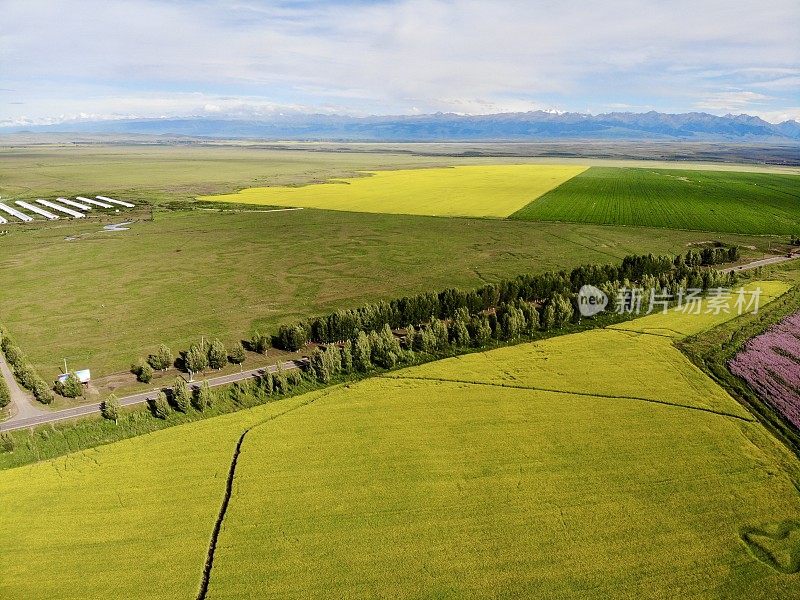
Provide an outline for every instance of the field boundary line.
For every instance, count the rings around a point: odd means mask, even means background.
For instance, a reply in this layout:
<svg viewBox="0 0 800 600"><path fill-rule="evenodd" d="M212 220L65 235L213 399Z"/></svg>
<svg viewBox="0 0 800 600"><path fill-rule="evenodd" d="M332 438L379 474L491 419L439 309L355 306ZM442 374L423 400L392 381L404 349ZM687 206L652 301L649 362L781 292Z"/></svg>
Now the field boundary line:
<svg viewBox="0 0 800 600"><path fill-rule="evenodd" d="M379 375L378 377L385 379L429 381L435 381L445 383L452 383L506 388L547 392L566 395L573 395L586 397L610 399L632 400L705 412L735 419L749 423L755 423L757 420L734 414L703 407L686 405L652 398L572 391L541 387L520 385L504 383L496 383L454 379L412 376L389 376Z"/></svg>
<svg viewBox="0 0 800 600"><path fill-rule="evenodd" d="M239 457L247 434L259 427L306 406L328 395L333 391L341 386L337 385L323 390L317 395L297 405L280 412L258 422L245 429L237 440L228 473L225 490L220 508L212 533L203 570L203 575L196 600L203 600L207 597L217 544L222 527L232 495L233 485Z"/></svg>

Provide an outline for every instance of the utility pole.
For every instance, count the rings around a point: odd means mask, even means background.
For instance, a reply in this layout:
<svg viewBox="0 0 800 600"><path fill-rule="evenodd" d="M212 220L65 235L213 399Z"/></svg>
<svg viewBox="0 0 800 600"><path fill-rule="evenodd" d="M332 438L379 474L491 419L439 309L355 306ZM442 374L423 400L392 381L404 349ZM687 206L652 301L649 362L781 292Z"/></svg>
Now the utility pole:
<svg viewBox="0 0 800 600"><path fill-rule="evenodd" d="M64 358L64 374L66 374L68 373L67 364L67 360L68 359Z"/></svg>

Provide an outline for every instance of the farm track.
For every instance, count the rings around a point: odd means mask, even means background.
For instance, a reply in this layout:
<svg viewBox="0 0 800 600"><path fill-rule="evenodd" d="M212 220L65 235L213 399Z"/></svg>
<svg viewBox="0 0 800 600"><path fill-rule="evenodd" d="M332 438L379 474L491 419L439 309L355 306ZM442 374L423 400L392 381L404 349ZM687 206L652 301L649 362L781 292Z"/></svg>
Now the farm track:
<svg viewBox="0 0 800 600"><path fill-rule="evenodd" d="M246 436L253 430L280 417L309 405L321 398L326 396L340 386L333 386L312 397L307 401L261 421L245 429L240 436L235 447L228 473L225 490L219 513L213 528L199 591L196 600L206 600L219 536L233 492L233 485L239 458Z"/></svg>

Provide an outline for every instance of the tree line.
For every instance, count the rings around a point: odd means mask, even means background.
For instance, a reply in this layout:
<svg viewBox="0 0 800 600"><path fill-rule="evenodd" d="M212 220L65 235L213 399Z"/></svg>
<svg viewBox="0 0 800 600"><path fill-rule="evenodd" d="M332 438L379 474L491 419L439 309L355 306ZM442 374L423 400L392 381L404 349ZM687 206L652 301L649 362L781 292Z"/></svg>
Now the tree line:
<svg viewBox="0 0 800 600"><path fill-rule="evenodd" d="M706 266L739 259L739 249L735 247L709 247L676 256L632 255L625 257L619 265L581 265L569 271L551 271L536 275L524 274L469 290L450 288L365 305L359 308L338 310L327 315L282 325L273 337L257 332L247 343L252 351L264 353L271 347L297 352L310 342L324 345L310 357L311 371L317 380L325 382L340 373L365 372L374 367L387 369L413 361L415 352L432 354L464 347L482 347L494 341L507 341L562 327L579 319L576 294L583 285L595 285L609 297L608 310L614 310L618 289L637 283L646 291L652 290L676 292L679 287L707 289L733 282L735 274L724 275ZM228 364L242 364L246 358L245 348L239 341L228 350L218 338L192 345L176 357L166 345L161 344L155 352L131 367L139 382L150 383L155 371L164 371L173 366L190 373L199 373L208 368L220 370ZM5 330L0 328L0 345L16 377L40 402L49 403L54 399L51 389L35 371ZM170 406L178 410L193 403L178 390L177 401L170 403L169 397L157 398L151 408L162 417ZM84 390L73 373L55 386L57 392L68 397L80 396ZM291 387L294 375L270 375L272 389L282 391ZM213 395L210 391L203 391L204 400L193 399L199 406L209 406ZM0 408L5 395L0 387ZM402 343L394 331L402 332ZM333 347L338 348L338 357L334 355Z"/></svg>
<svg viewBox="0 0 800 600"><path fill-rule="evenodd" d="M49 404L54 400L54 396L49 385L40 377L21 350L9 335L6 330L0 327L0 349L4 354L9 365L15 377L22 386L30 391L38 401L44 404Z"/></svg>
<svg viewBox="0 0 800 600"><path fill-rule="evenodd" d="M161 344L156 352L148 356L146 360L141 360L131 367L131 372L136 375L138 382L149 383L152 379L155 371L165 371L174 366L179 369L191 373L199 373L208 368L219 370L225 367L228 363L240 365L246 360L246 351L241 342L235 343L229 351L219 339L215 339L210 342L204 340L197 344L192 344L188 350L179 353L177 359L167 345Z"/></svg>
<svg viewBox="0 0 800 600"><path fill-rule="evenodd" d="M576 293L585 284L595 285L613 299L616 289L637 282L648 288L674 290L681 287L706 289L729 281L717 272L703 267L703 253L708 249L713 256L707 260L717 260L725 251L728 261L739 249L709 248L699 252L691 250L683 257L639 255L626 256L620 265L582 265L570 271L548 272L537 275L523 275L489 284L473 290L461 290L453 288L369 304L359 308L338 310L327 315L280 326L276 335L270 338L260 333L253 336L250 344L253 349L264 351L269 345L289 351L297 351L309 342L328 343L355 339L360 332L380 331L385 325L392 329L419 327L437 320L452 321L460 314L488 320L493 336L497 336L497 324L491 319L517 319L517 311L524 311L546 330L570 321L577 311ZM537 311L536 317L531 316L531 311Z"/></svg>

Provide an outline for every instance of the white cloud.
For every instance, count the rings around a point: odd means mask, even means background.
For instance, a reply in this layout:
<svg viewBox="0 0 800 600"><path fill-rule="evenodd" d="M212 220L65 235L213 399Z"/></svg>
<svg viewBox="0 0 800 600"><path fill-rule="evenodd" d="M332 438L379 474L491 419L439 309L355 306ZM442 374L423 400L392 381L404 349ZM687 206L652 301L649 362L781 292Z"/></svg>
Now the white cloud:
<svg viewBox="0 0 800 600"><path fill-rule="evenodd" d="M18 91L0 95L0 117L16 117L24 108L32 116L49 117L71 105L78 111L158 113L158 95L170 106L203 111L206 103L228 110L214 98L231 95L246 103L337 108L361 114L443 110L479 112L556 106L572 110L591 105L653 105L658 99L660 109L685 109L732 89L779 89L787 93L797 90L797 66L800 62L800 5L794 0L768 0L756 10L745 0L611 0L602 4L543 0L405 0L372 4L325 2L185 2L78 0L3 0L0 53L5 85ZM187 93L201 91L204 103L193 105ZM27 103L24 107L3 102L3 98Z"/></svg>
<svg viewBox="0 0 800 600"><path fill-rule="evenodd" d="M734 112L748 109L754 106L764 105L766 101L770 100L773 98L763 94L750 91L726 91L708 95L694 105L697 109Z"/></svg>

